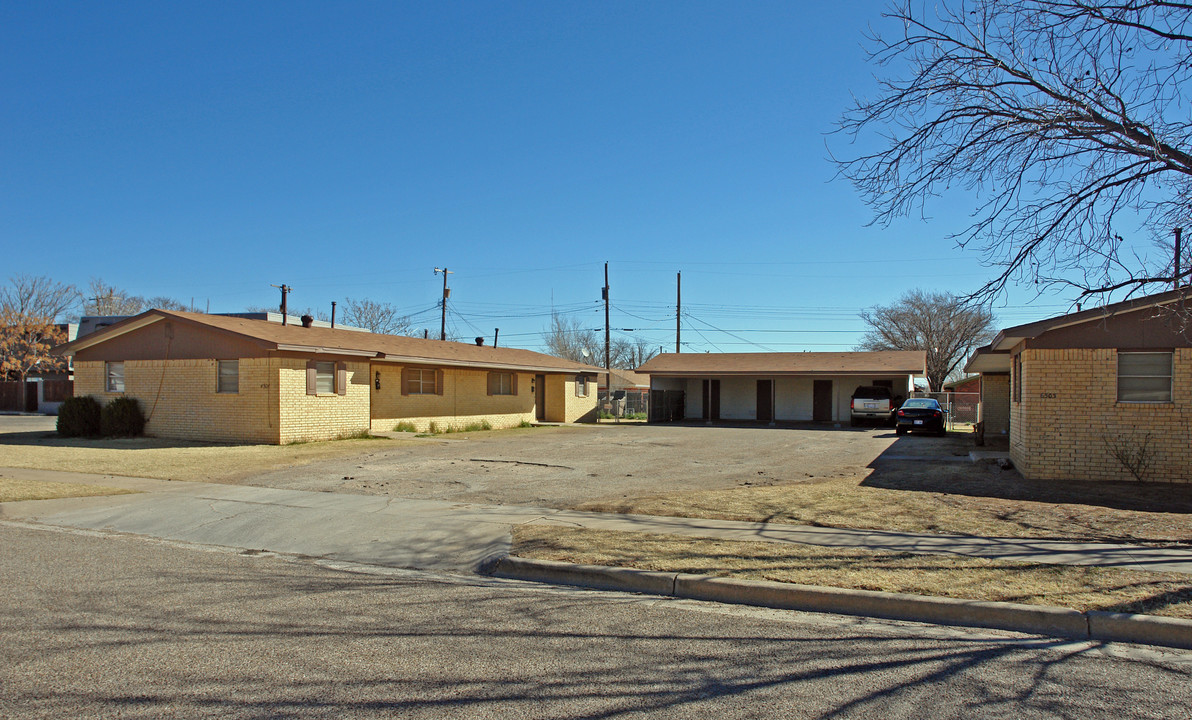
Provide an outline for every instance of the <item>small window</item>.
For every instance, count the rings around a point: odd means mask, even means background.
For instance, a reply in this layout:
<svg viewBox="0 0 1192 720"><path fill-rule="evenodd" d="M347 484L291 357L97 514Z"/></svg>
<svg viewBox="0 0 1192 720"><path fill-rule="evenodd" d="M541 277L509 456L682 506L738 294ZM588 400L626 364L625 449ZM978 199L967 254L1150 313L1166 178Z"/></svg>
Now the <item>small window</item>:
<svg viewBox="0 0 1192 720"><path fill-rule="evenodd" d="M491 372L489 375L489 395L515 395L513 373L507 372Z"/></svg>
<svg viewBox="0 0 1192 720"><path fill-rule="evenodd" d="M238 360L220 360L218 363L218 369L217 392L222 393L234 394L238 393Z"/></svg>
<svg viewBox="0 0 1192 720"><path fill-rule="evenodd" d="M577 397L587 397L589 393L588 377L579 374L575 379L575 393Z"/></svg>
<svg viewBox="0 0 1192 720"><path fill-rule="evenodd" d="M316 379L315 388L317 394L331 394L335 393L335 363L328 361L315 362Z"/></svg>
<svg viewBox="0 0 1192 720"><path fill-rule="evenodd" d="M106 382L106 390L109 392L125 392L125 387L124 366L124 362L105 362Z"/></svg>
<svg viewBox="0 0 1192 720"><path fill-rule="evenodd" d="M1118 352L1118 389L1117 398L1119 402L1172 402L1172 371L1173 352Z"/></svg>
<svg viewBox="0 0 1192 720"><path fill-rule="evenodd" d="M1012 357L1012 394L1014 402L1021 402L1022 386L1021 359L1021 355L1016 355Z"/></svg>
<svg viewBox="0 0 1192 720"><path fill-rule="evenodd" d="M422 394L437 394L436 380L437 372L433 369L423 369L409 368L407 371L407 394L413 395Z"/></svg>

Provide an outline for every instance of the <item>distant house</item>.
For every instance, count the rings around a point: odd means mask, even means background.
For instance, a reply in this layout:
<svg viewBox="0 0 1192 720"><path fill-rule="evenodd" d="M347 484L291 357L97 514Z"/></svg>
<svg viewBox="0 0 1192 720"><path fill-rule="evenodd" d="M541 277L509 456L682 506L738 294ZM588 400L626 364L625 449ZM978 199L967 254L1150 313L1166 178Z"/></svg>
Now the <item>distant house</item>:
<svg viewBox="0 0 1192 720"><path fill-rule="evenodd" d="M767 423L805 421L846 421L850 419L850 402L853 391L862 386L886 386L897 397L906 397L914 387L914 377L925 375L926 353L921 351L886 351L882 352L790 353L718 353L660 354L637 368L637 373L649 376L651 390L650 421L705 419L709 421L732 420Z"/></svg>
<svg viewBox="0 0 1192 720"><path fill-rule="evenodd" d="M234 317L152 309L58 347L56 351L74 358L76 395L90 395L104 402L121 394L138 399L147 417L146 432L156 436L233 442L282 443L333 438L367 430L393 430L398 423L420 430L459 428L486 422L494 428L516 426L524 421L583 422L596 420L595 375L600 369L531 351L279 323Z"/></svg>
<svg viewBox="0 0 1192 720"><path fill-rule="evenodd" d="M633 411L646 408L650 389L650 380L648 376L631 370L613 369L609 373L601 372L598 376L598 391L601 397L605 397L609 391L608 380L610 373L612 382L611 387L613 398L624 399L626 403L626 407Z"/></svg>
<svg viewBox="0 0 1192 720"><path fill-rule="evenodd" d="M982 410L987 433L1006 425L1011 459L1027 479L1136 480L1131 464L1145 480L1192 481L1192 314L1192 290L1184 288L1004 329L969 359L965 369L982 375Z"/></svg>

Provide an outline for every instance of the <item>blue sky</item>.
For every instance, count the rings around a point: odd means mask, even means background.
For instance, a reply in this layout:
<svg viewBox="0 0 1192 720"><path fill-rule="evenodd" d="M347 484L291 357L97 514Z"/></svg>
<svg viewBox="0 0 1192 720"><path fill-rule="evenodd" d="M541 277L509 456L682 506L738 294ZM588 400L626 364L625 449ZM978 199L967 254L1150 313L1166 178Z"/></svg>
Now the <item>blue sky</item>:
<svg viewBox="0 0 1192 720"><path fill-rule="evenodd" d="M684 351L848 350L865 330L857 312L917 287L965 293L991 276L974 251L959 250L945 237L965 222L964 198L885 228L865 226L871 214L827 157L851 152L845 138L829 135L853 94L871 94L875 84L862 45L867 26L881 27L882 1L837 3L445 2L421 3L15 3L0 3L0 247L7 272L43 275L82 286L95 276L139 296L168 295L218 313L277 303L276 283L292 285L291 307L329 309L332 300L367 298L395 304L437 334L441 266L452 269L449 328L464 340L501 328L501 344L538 348L552 308L602 328L603 265L609 263L615 334L674 350L675 272L683 273ZM1014 288L995 311L1005 325L1065 312L1066 299Z"/></svg>

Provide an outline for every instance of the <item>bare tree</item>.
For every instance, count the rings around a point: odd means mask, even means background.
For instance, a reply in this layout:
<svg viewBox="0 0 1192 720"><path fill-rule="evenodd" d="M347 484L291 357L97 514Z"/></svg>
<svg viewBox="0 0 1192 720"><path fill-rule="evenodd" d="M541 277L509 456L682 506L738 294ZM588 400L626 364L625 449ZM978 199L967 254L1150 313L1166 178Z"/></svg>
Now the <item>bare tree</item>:
<svg viewBox="0 0 1192 720"><path fill-rule="evenodd" d="M547 354L577 362L600 365L596 358L603 358L603 343L593 330L583 327L583 323L576 318L556 314L552 315L550 328L543 334Z"/></svg>
<svg viewBox="0 0 1192 720"><path fill-rule="evenodd" d="M611 367L631 370L644 363L657 354L657 348L652 346L644 340L639 339L635 340L620 338L611 341L610 349Z"/></svg>
<svg viewBox="0 0 1192 720"><path fill-rule="evenodd" d="M344 324L368 329L372 332L393 335L408 335L413 331L413 326L409 316L400 314L392 304L373 301L368 299L355 300L347 298L344 302L343 320Z"/></svg>
<svg viewBox="0 0 1192 720"><path fill-rule="evenodd" d="M84 302L84 314L98 316L119 316L134 315L147 309L145 299L130 294L104 282L101 278L92 278L85 293Z"/></svg>
<svg viewBox="0 0 1192 720"><path fill-rule="evenodd" d="M896 37L871 36L871 62L896 69L897 77L881 79L876 99L858 99L841 120L841 130L875 149L837 163L876 212L875 222L884 223L918 209L942 194L966 189L976 196L972 223L950 235L962 246L973 244L999 273L971 297L977 301L997 296L1011 281L1075 288L1079 298L1173 283L1170 258L1150 259L1124 239L1136 229L1159 236L1192 218L1192 3L1166 0L952 0L938 6L902 0L885 14L902 25ZM1192 267L1181 267L1181 277L1192 277Z"/></svg>
<svg viewBox="0 0 1192 720"><path fill-rule="evenodd" d="M78 293L73 286L60 284L48 278L17 275L0 292L0 379L14 379L20 381L19 397L22 409L25 402L25 381L34 368L49 372L65 368L65 359L50 354L51 348L67 341L67 333L56 324L57 319L66 315L78 303Z"/></svg>
<svg viewBox="0 0 1192 720"><path fill-rule="evenodd" d="M905 294L895 303L862 312L861 317L870 328L863 337L857 350L925 350L927 354L926 376L931 390L939 391L948 377L975 348L988 342L995 335L994 317L986 308L967 306L950 293L929 293L918 289Z"/></svg>
<svg viewBox="0 0 1192 720"><path fill-rule="evenodd" d="M191 308L188 304L165 296L157 296L149 298L134 295L109 284L98 278L92 278L84 295L84 314L96 316L121 316L134 315L153 308L188 312Z"/></svg>

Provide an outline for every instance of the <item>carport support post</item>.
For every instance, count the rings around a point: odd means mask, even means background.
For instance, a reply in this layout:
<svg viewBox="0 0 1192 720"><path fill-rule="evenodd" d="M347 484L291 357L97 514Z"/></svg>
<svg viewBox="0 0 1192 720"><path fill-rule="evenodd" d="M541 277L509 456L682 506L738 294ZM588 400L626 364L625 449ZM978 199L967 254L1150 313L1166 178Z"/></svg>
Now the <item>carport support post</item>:
<svg viewBox="0 0 1192 720"><path fill-rule="evenodd" d="M681 271L677 273L677 293L676 316L676 343L675 350L676 354L681 353Z"/></svg>

